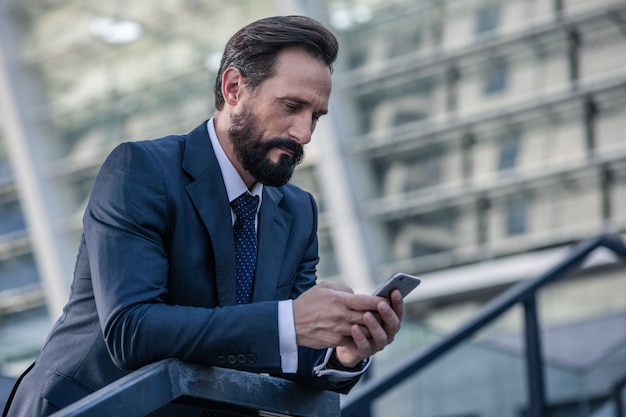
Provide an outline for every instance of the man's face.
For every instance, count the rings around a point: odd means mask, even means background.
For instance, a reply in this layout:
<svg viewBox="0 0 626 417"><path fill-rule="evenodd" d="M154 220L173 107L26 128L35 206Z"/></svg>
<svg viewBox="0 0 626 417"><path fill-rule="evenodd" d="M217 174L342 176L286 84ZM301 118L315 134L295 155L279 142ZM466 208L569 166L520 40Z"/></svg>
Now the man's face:
<svg viewBox="0 0 626 417"><path fill-rule="evenodd" d="M229 133L235 154L243 167L247 171L258 181L266 185L279 187L286 184L292 176L295 168L302 160L304 156L304 146L291 139L278 137L270 138L264 137L263 132L259 125L256 115L252 109L253 105L248 105L240 113L231 115L231 126ZM280 154L277 161L270 160L269 153L275 149L282 149L286 152Z"/></svg>
<svg viewBox="0 0 626 417"><path fill-rule="evenodd" d="M304 145L310 142L317 120L326 113L331 86L331 80L329 68L303 51L289 48L279 55L274 76L266 80L253 92L249 91L240 101L238 111L231 113L229 133L235 155L242 167L259 182L273 186L281 186L289 181L297 164L301 162L304 155Z"/></svg>

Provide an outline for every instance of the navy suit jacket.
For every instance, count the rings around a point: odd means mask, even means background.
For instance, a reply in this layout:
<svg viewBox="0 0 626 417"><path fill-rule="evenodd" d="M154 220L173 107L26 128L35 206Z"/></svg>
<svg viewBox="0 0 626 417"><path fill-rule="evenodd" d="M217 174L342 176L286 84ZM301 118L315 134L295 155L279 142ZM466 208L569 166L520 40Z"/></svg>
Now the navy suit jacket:
<svg viewBox="0 0 626 417"><path fill-rule="evenodd" d="M318 260L316 203L310 194L292 185L277 188L265 186L258 222L258 261L251 305L235 305L235 254L231 214L223 179L204 123L187 135L121 144L108 157L98 174L84 217L84 229L69 300L33 367L20 384L9 416L39 416L65 406L142 366L165 358L174 357L187 361L257 372L281 374L278 330L277 301L296 297L315 284L315 270ZM299 369L297 374L283 376L317 388L347 392L357 381L338 383L313 375L312 368L322 355L321 351L299 347Z"/></svg>

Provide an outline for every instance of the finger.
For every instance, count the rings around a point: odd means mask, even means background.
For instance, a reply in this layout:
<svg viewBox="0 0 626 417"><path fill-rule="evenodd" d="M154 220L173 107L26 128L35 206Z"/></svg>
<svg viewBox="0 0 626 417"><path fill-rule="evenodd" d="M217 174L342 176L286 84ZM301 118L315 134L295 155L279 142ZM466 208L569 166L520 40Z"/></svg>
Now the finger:
<svg viewBox="0 0 626 417"><path fill-rule="evenodd" d="M363 294L354 294L356 295L346 296L345 301L346 307L352 310L363 312L368 311L376 311L378 303L383 302L389 303L389 301L382 297L365 295Z"/></svg>
<svg viewBox="0 0 626 417"><path fill-rule="evenodd" d="M358 354L361 358L365 358L372 355L377 351L375 351L370 338L366 336L365 328L358 326L353 326L352 331L352 337L355 348L356 347Z"/></svg>
<svg viewBox="0 0 626 417"><path fill-rule="evenodd" d="M400 328L401 321L396 312L392 307L384 303L380 303L378 306L378 310L383 321L382 325L387 335L389 344L393 339Z"/></svg>
<svg viewBox="0 0 626 417"><path fill-rule="evenodd" d="M405 310L404 301L402 296L399 290L394 290L391 295L391 305L400 321L403 319Z"/></svg>
<svg viewBox="0 0 626 417"><path fill-rule="evenodd" d="M370 355L383 349L389 342L388 334L381 324L377 321L373 314L369 312L364 314L364 319L366 323L367 328L370 333L370 338L368 338L368 342L370 345L369 350L371 348Z"/></svg>
<svg viewBox="0 0 626 417"><path fill-rule="evenodd" d="M337 322L342 321L347 322L350 326L355 325L366 326L364 319L364 312L358 311L348 309L344 313L344 317L337 317ZM380 315L377 311L375 315ZM381 323L384 320L380 319Z"/></svg>
<svg viewBox="0 0 626 417"><path fill-rule="evenodd" d="M352 334L350 338L351 342L345 345L336 347L335 351L338 362L347 367L354 367L365 358L370 356L373 354L373 350L364 330L364 327L355 325L352 329Z"/></svg>
<svg viewBox="0 0 626 417"><path fill-rule="evenodd" d="M367 339L371 338L371 334L368 328L364 324L362 325L357 325L360 330L364 335Z"/></svg>

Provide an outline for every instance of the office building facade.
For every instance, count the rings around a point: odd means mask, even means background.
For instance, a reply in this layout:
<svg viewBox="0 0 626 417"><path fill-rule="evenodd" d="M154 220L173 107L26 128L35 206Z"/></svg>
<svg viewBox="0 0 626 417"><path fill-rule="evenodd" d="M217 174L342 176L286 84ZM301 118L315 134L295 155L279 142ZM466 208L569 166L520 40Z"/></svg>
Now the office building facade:
<svg viewBox="0 0 626 417"><path fill-rule="evenodd" d="M189 131L212 113L212 85L223 45L236 28L263 16L301 12L326 22L337 34L341 46L329 116L322 122L293 181L314 193L320 205L320 278L341 282L366 293L396 270L422 276L424 284L409 297L407 331L396 352L407 351L460 324L486 300L512 284L535 277L567 253L573 243L601 234L626 232L626 40L626 4L616 0L404 0L233 2L170 0L163 2L92 3L39 1L9 1L0 16L2 114L0 124L0 370L15 376L36 354L66 299L81 231L81 218L96 172L107 153L118 143ZM626 276L609 260L598 258L572 287L563 286L569 297L547 296L543 308L555 326L600 317L618 317L626 311ZM594 275L593 285L583 278Z"/></svg>

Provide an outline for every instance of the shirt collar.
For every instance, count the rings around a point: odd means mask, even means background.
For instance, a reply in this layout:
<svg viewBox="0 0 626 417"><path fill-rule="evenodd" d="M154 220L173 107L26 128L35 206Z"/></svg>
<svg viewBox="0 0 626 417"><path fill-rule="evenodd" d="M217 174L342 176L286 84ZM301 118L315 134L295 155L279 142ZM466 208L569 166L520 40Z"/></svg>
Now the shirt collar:
<svg viewBox="0 0 626 417"><path fill-rule="evenodd" d="M246 192L259 197L260 202L262 199L263 184L259 182L256 183L251 190L249 190L233 165L226 155L217 137L214 125L213 118L211 118L207 123L207 127L212 146L214 150L222 175L230 203L231 202L242 194Z"/></svg>

